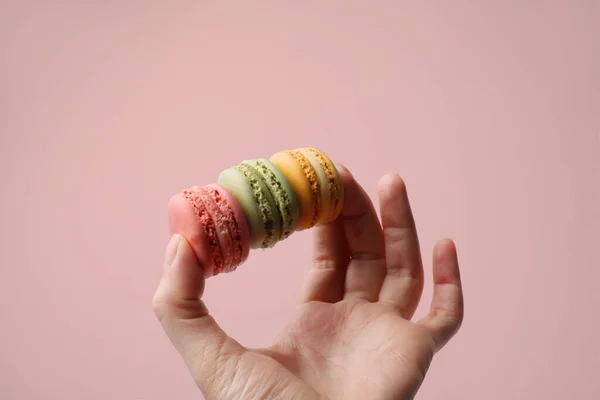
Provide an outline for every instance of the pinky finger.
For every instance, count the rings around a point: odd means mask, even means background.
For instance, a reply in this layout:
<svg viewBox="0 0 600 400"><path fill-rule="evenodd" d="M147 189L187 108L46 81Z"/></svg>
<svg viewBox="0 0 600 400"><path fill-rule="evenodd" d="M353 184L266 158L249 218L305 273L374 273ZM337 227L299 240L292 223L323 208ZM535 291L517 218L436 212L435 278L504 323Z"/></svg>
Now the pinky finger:
<svg viewBox="0 0 600 400"><path fill-rule="evenodd" d="M433 254L433 270L434 290L430 313L418 322L430 331L435 342L435 352L439 351L457 332L462 324L464 312L463 297L462 287L455 244L450 240L442 240L435 246Z"/></svg>

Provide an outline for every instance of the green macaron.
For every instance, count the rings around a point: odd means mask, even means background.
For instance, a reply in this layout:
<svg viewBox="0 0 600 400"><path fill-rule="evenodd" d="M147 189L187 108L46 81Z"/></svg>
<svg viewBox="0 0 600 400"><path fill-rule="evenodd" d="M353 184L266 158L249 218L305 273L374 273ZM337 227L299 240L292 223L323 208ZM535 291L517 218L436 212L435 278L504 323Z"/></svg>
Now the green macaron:
<svg viewBox="0 0 600 400"><path fill-rule="evenodd" d="M278 240L283 240L290 236L295 230L299 216L299 206L292 188L285 177L278 168L267 159L261 158L259 159L247 160L242 163L251 167L258 172L271 193L276 205L280 220L281 232Z"/></svg>
<svg viewBox="0 0 600 400"><path fill-rule="evenodd" d="M279 241L289 237L294 231L299 217L299 207L293 190L282 173L270 162L266 159L244 160L238 165L225 170L219 175L218 183L229 191L237 200L247 220L250 233L250 247L254 249L272 247Z"/></svg>

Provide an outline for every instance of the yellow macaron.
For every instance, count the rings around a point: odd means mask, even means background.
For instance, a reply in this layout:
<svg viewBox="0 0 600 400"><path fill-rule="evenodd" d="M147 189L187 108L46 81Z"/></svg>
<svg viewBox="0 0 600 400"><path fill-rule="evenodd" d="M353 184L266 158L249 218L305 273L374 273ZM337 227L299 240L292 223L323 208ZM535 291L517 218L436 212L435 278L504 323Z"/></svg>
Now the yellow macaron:
<svg viewBox="0 0 600 400"><path fill-rule="evenodd" d="M320 216L318 225L332 221L338 217L342 209L344 197L344 188L339 174L334 164L326 154L314 148L308 147L300 150L311 163L319 178L322 197Z"/></svg>
<svg viewBox="0 0 600 400"><path fill-rule="evenodd" d="M295 192L299 205L299 218L297 230L303 230L332 221L340 214L343 203L344 193L343 185L336 167L324 153L314 148L307 147L278 152L269 159L283 174Z"/></svg>

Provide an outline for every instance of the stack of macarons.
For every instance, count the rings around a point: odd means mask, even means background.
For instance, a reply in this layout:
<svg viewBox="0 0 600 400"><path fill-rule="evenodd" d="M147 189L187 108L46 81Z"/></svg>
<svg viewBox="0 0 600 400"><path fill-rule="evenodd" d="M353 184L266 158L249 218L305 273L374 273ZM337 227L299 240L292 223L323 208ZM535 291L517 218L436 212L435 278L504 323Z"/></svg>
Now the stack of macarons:
<svg viewBox="0 0 600 400"><path fill-rule="evenodd" d="M169 202L168 210L170 231L186 238L204 268L206 277L233 271L248 258L250 249L271 248L297 231L308 229L335 220L341 211L344 198L344 189L337 169L327 155L313 147L277 152L268 159L262 158L246 160L221 172L217 183L204 186L193 186L173 196Z"/></svg>

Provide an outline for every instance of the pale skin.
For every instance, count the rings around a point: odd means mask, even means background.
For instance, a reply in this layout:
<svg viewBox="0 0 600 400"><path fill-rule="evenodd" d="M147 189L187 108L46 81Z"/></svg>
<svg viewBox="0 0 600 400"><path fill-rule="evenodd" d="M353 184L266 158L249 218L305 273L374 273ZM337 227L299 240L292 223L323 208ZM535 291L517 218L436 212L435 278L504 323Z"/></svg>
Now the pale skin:
<svg viewBox="0 0 600 400"><path fill-rule="evenodd" d="M432 262L434 291L429 314L419 319L413 319L423 288L423 268L416 227L403 180L396 174L384 175L377 186L381 219L367 194L344 166L339 168L345 188L346 197L342 213L336 221L313 229L312 261L297 308L275 342L269 348L257 349L246 348L225 333L209 313L202 300L205 283L202 268L185 239L175 234L168 246L163 277L153 299L154 310L166 333L183 359L203 395L210 399L413 399L422 383L434 356L456 334L463 320L463 298L455 243L448 239L439 241L433 251Z"/></svg>

